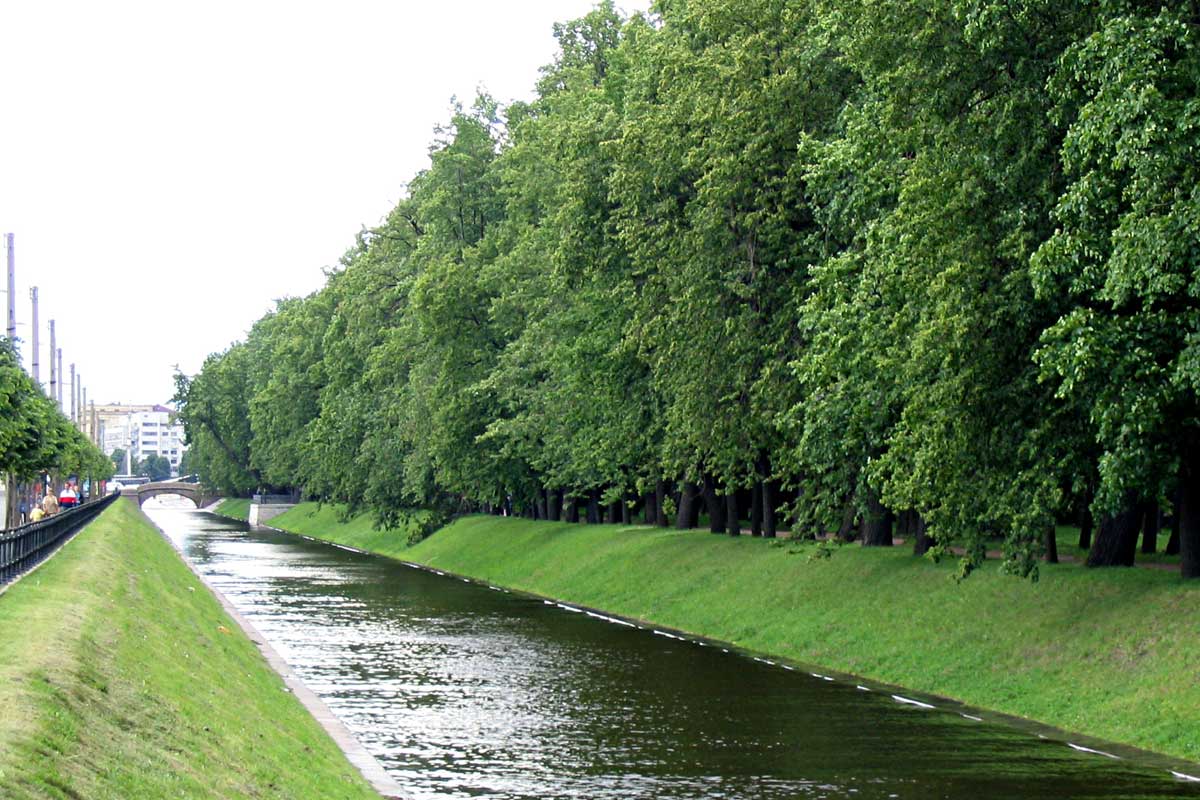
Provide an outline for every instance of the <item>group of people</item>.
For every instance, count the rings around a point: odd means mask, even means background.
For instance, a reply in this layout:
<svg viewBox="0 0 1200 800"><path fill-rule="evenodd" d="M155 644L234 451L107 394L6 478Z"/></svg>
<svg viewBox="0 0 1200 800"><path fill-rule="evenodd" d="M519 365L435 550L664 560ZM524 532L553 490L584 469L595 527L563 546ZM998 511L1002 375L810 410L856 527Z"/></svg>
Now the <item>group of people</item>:
<svg viewBox="0 0 1200 800"><path fill-rule="evenodd" d="M68 481L56 497L52 488L47 488L45 495L40 502L35 502L29 514L28 521L35 522L48 516L52 516L60 511L75 507L83 502L83 496L74 483Z"/></svg>

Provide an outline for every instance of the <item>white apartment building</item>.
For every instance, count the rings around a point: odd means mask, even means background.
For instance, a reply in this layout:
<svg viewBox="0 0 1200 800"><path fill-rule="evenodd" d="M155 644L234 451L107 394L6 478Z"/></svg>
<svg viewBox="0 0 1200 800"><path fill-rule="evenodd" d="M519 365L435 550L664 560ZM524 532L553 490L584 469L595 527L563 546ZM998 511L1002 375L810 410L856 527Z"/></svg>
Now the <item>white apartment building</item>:
<svg viewBox="0 0 1200 800"><path fill-rule="evenodd" d="M158 405L149 407L135 407L126 413L110 414L103 421L103 448L108 455L120 448L131 454L133 459L141 460L150 455L162 456L170 462L173 476L177 476L180 461L185 450L183 426L172 421L173 410L164 406Z"/></svg>

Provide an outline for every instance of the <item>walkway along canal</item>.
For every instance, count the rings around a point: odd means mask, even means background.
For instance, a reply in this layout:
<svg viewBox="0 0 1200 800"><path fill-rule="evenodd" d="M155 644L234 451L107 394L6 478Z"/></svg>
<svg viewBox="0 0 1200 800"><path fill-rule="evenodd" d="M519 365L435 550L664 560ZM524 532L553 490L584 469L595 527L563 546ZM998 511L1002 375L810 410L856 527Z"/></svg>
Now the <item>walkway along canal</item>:
<svg viewBox="0 0 1200 800"><path fill-rule="evenodd" d="M884 693L641 629L377 558L195 511L154 508L145 509L205 577L241 611L413 798L738 798L766 800L789 798L971 798L1139 798L1200 797L1200 785L1172 775L1159 764L1102 756L946 709L931 710Z"/></svg>

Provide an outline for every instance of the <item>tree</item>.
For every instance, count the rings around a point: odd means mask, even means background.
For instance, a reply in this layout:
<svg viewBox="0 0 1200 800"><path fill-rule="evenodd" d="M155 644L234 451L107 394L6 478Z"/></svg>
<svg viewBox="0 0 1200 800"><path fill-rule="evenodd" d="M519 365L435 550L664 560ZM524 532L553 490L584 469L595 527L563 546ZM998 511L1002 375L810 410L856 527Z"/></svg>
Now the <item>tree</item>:
<svg viewBox="0 0 1200 800"><path fill-rule="evenodd" d="M119 473L124 471L125 467L125 460L128 453L122 448L116 448L109 457L113 464L115 470Z"/></svg>
<svg viewBox="0 0 1200 800"><path fill-rule="evenodd" d="M149 477L151 481L162 481L171 477L171 465L169 459L156 454L151 454L138 461L137 468L137 473Z"/></svg>
<svg viewBox="0 0 1200 800"><path fill-rule="evenodd" d="M1061 155L1069 183L1058 196L1054 214L1058 226L1033 259L1034 279L1042 296L1067 296L1071 307L1044 334L1037 356L1044 375L1059 397L1080 407L1100 452L1094 511L1109 518L1093 542L1093 563L1129 563L1109 535L1136 539L1137 521L1121 524L1141 503L1157 501L1168 507L1173 487L1180 487L1180 542L1184 577L1200 577L1200 301L1196 286L1196 242L1200 233L1200 171L1195 158L1195 121L1200 110L1200 42L1192 3L1148 7L1133 2L1105 2L1098 26L1066 51L1052 87L1061 98L1057 114L1069 127Z"/></svg>
<svg viewBox="0 0 1200 800"><path fill-rule="evenodd" d="M250 352L244 343L233 345L223 353L209 355L200 373L195 378L176 373L176 393L174 399L180 420L184 426L188 445L194 451L197 471L204 483L234 496L247 494L262 485L262 476L250 462L250 446L253 434L250 427L249 408Z"/></svg>

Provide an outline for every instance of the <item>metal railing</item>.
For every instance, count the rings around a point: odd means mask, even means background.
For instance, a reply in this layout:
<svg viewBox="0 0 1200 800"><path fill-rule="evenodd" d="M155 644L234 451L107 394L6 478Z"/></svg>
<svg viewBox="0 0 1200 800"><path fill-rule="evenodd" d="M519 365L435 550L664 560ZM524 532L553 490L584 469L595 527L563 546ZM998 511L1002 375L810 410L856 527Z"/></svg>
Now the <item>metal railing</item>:
<svg viewBox="0 0 1200 800"><path fill-rule="evenodd" d="M51 555L55 549L94 518L105 508L118 498L118 494L111 494L37 521L11 529L0 531L0 589L24 574Z"/></svg>
<svg viewBox="0 0 1200 800"><path fill-rule="evenodd" d="M295 492L291 494L254 494L252 497L252 503L259 505L278 505L295 504L299 503L299 492Z"/></svg>

